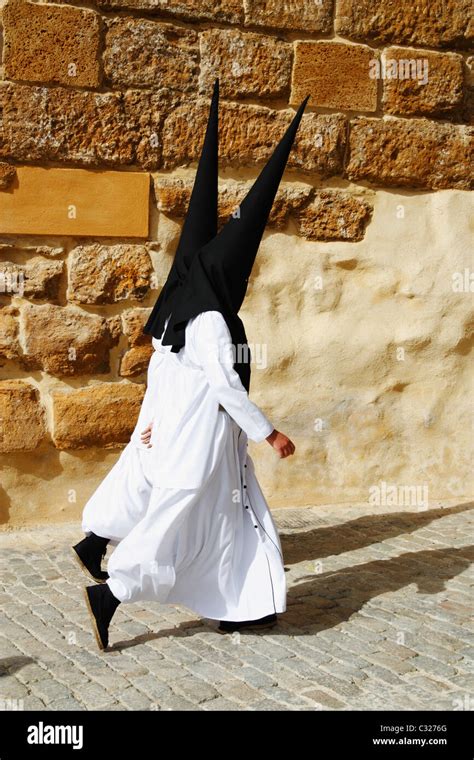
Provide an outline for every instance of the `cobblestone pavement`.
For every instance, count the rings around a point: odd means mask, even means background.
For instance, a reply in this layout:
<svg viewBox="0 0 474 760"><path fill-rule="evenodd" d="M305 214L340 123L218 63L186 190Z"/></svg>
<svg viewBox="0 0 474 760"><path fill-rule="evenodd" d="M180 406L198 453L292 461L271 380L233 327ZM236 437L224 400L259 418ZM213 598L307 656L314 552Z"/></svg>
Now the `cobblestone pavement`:
<svg viewBox="0 0 474 760"><path fill-rule="evenodd" d="M264 633L221 635L215 631L216 622L201 619L182 607L153 603L120 605L111 625L111 650L104 653L97 649L81 592L87 582L70 555L70 545L81 538L80 523L0 534L1 560L0 709L94 710L211 710L430 709L465 710L474 708L472 669L474 638L470 625L472 580L468 568L473 557L472 504L445 505L423 510L412 508L370 511L367 505L278 510L274 512L281 535L289 587L287 612L281 616L278 627Z"/></svg>

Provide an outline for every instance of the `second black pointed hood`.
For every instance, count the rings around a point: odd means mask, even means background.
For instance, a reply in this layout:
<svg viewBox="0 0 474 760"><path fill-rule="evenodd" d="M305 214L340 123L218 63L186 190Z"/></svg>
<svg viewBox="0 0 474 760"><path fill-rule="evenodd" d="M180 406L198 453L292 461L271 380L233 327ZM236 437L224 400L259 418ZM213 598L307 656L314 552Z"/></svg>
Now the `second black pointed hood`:
<svg viewBox="0 0 474 760"><path fill-rule="evenodd" d="M172 346L171 351L178 352L185 344L185 329L188 320L205 311L215 310L221 312L229 328L235 348L235 358L234 367L248 391L250 382L250 357L244 325L238 315L246 293L248 281L271 210L308 98L306 98L300 106L269 160L260 173L242 202L218 234L204 244L195 253L186 278L173 302L171 316L162 339L162 344Z"/></svg>

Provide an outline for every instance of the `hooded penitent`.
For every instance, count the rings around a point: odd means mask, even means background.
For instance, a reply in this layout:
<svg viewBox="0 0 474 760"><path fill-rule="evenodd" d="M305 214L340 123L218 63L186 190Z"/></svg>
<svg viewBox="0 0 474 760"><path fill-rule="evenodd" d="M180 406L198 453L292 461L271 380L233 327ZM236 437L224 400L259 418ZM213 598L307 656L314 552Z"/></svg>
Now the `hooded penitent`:
<svg viewBox="0 0 474 760"><path fill-rule="evenodd" d="M167 316L171 315L161 344L172 346L171 351L177 352L185 345L185 328L188 320L204 311L215 310L221 312L228 325L234 347L234 367L248 392L250 383L250 353L243 323L238 314L246 293L248 281L265 228L295 137L308 97L304 100L269 160L236 211L217 234L217 117L218 81L216 81L205 139L185 222L175 258L166 283L144 328L145 332L160 339Z"/></svg>

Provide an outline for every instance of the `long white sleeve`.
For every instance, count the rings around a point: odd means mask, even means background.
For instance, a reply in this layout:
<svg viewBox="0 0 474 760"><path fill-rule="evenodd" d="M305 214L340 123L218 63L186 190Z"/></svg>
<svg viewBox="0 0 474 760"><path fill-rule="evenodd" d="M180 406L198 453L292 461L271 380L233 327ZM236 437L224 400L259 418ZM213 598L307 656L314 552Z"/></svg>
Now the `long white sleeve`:
<svg viewBox="0 0 474 760"><path fill-rule="evenodd" d="M233 366L233 352L231 335L222 313L215 311L209 311L201 314L196 318L195 343L195 349L212 391L219 402L235 421L244 431L250 439L257 443L262 441L273 431L274 426L256 404L251 401L246 390Z"/></svg>

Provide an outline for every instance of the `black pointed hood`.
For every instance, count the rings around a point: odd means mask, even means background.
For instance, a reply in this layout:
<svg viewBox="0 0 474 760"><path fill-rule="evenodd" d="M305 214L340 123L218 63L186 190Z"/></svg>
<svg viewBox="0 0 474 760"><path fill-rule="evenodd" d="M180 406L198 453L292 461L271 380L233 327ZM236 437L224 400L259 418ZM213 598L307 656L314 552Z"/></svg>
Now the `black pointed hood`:
<svg viewBox="0 0 474 760"><path fill-rule="evenodd" d="M250 355L244 326L238 314L246 293L248 281L271 210L308 98L299 107L293 119L267 163L260 173L242 202L218 234L204 244L195 254L186 279L173 303L172 314L162 340L163 345L172 345L172 352L178 352L185 343L185 328L189 319L205 311L214 310L221 312L229 328L236 352L234 366L247 390L250 383Z"/></svg>
<svg viewBox="0 0 474 760"><path fill-rule="evenodd" d="M215 237L201 249L200 255L203 266L215 285L220 298L229 309L237 314L242 304L246 293L248 280L270 215L274 200L280 184L308 98L306 98L300 106L291 123L269 159L238 208Z"/></svg>
<svg viewBox="0 0 474 760"><path fill-rule="evenodd" d="M216 78L214 86L205 136L186 215L172 265L165 284L142 331L158 338L162 335L166 319L172 310L176 298L185 282L195 254L217 234L218 224L218 126L219 80Z"/></svg>

